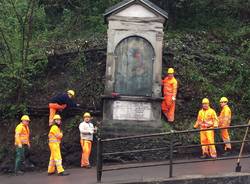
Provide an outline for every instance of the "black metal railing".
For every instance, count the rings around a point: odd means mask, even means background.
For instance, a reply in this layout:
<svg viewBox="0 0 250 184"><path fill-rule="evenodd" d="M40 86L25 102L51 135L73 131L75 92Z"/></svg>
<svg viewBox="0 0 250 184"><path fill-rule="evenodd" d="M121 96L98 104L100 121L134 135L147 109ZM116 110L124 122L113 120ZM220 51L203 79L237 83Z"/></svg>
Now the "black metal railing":
<svg viewBox="0 0 250 184"><path fill-rule="evenodd" d="M203 131L213 130L230 129L239 129L246 128L250 126L249 124L245 125L242 125L232 126L220 128L198 129L187 130L183 131L175 131L173 130L169 132L157 133L153 134L149 134L134 136L120 137L116 138L104 139L98 137L97 142L97 182L101 182L102 174L103 172L117 170L137 168L146 167L158 166L169 165L169 178L173 177L173 166L178 164L197 163L201 162L214 161L227 160L241 158L250 158L250 155L245 155L240 157L236 156L225 157L214 159L197 160L185 161L178 161L174 162L173 155L174 157L174 149L183 148L191 148L204 146L215 145L219 145L226 144L223 142L219 142L212 144L199 144L191 145L193 144L181 146L175 146L174 143L174 139L176 135L191 133L197 133ZM139 165L137 166L119 167L113 168L103 169L103 157L107 156L125 154L138 153L155 151L159 151L160 150L168 150L169 152L169 161L160 163L150 164ZM103 153L103 145L106 143L114 141L121 141L134 139L145 138L161 137L164 136L169 136L170 139L170 143L168 147L155 148L151 149L144 149L125 151ZM250 140L239 140L235 141L226 142L229 143L234 144L246 142L250 142Z"/></svg>

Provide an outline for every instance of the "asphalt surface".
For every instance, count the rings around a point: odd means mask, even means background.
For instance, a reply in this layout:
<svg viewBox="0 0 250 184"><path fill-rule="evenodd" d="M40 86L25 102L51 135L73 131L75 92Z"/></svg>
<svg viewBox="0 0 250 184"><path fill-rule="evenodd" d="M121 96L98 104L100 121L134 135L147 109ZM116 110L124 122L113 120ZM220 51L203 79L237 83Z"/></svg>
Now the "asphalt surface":
<svg viewBox="0 0 250 184"><path fill-rule="evenodd" d="M0 184L65 184L92 184L96 183L96 168L89 169L77 168L66 170L71 174L68 176L59 177L58 175L48 176L47 175L46 171L42 172L28 172L21 176L5 175L0 175ZM234 172L236 165L236 159L232 160L227 160L213 161L198 163L192 163L180 164L174 165L173 170L173 180L185 176L189 178L195 177L193 178L208 176L217 176L225 174ZM168 178L169 170L169 166L153 166L151 167L147 167L130 169L126 169L114 171L109 171L103 172L102 183L108 184L128 182L137 181L145 181L163 178L161 179ZM242 173L250 173L250 158L241 159ZM105 166L104 169L111 169L120 166ZM123 167L132 166L137 166L134 164L130 164L126 165L121 166ZM149 164L156 164L154 163L146 163ZM146 165L142 163L141 165Z"/></svg>

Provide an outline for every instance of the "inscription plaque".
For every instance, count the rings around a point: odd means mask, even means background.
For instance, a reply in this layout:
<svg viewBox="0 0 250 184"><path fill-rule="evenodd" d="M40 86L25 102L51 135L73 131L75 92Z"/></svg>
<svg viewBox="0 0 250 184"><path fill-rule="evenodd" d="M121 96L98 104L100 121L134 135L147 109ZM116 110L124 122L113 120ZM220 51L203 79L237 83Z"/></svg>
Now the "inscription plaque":
<svg viewBox="0 0 250 184"><path fill-rule="evenodd" d="M154 120L153 116L152 115L152 110L151 103L144 102L140 102L122 101L114 101L113 106L113 119L120 120L130 120L145 121Z"/></svg>

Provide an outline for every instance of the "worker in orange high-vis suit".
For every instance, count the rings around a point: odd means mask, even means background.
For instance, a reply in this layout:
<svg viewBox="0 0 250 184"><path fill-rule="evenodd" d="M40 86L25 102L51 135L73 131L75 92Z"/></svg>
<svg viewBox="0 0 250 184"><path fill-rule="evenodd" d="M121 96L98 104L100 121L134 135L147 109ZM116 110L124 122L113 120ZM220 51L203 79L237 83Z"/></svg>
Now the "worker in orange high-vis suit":
<svg viewBox="0 0 250 184"><path fill-rule="evenodd" d="M194 128L199 128L202 130L204 130L212 128L217 128L218 126L218 118L215 111L211 108L209 104L209 100L206 98L205 97L202 101L202 109L199 111L196 123L195 122ZM202 147L202 154L201 158L208 158L209 156L215 159L217 158L216 148L215 145L209 145L205 146L205 144L214 144L214 130L209 130L205 131L200 131L200 141L203 146Z"/></svg>
<svg viewBox="0 0 250 184"><path fill-rule="evenodd" d="M49 125L51 125L52 124L54 115L59 111L61 111L65 109L66 108L70 108L79 106L79 104L76 104L72 99L74 98L75 94L76 93L72 90L68 90L67 93L65 93L59 94L50 99L49 104L49 112L50 110L49 119Z"/></svg>
<svg viewBox="0 0 250 184"><path fill-rule="evenodd" d="M174 76L174 70L173 68L169 68L167 77L164 78L164 80L162 80L163 89L163 93L164 99L162 103L162 111L165 116L169 122L173 122L174 121L175 107L176 98L177 92L177 81Z"/></svg>
<svg viewBox="0 0 250 184"><path fill-rule="evenodd" d="M66 173L63 168L62 164L62 160L60 146L61 140L63 136L63 134L60 127L61 127L61 119L60 115L56 114L53 119L53 124L52 124L48 135L50 152L51 152L49 164L48 169L48 174L49 176L55 174L55 169L57 169L58 175L59 176L65 176L70 174L68 173Z"/></svg>
<svg viewBox="0 0 250 184"><path fill-rule="evenodd" d="M89 159L91 152L93 138L93 134L96 132L97 128L90 122L92 118L91 117L90 113L86 112L83 116L83 122L81 122L79 126L80 134L80 142L82 149L81 166L83 168L91 168L91 166L89 160Z"/></svg>
<svg viewBox="0 0 250 184"><path fill-rule="evenodd" d="M220 100L221 111L219 117L219 127L224 128L230 126L231 122L231 111L228 105L228 99L226 97L222 97ZM223 156L228 156L230 154L231 150L230 138L229 134L228 129L221 129L221 136L223 140L224 144L225 142L225 148L224 146L225 154L224 152Z"/></svg>
<svg viewBox="0 0 250 184"><path fill-rule="evenodd" d="M31 145L30 144L30 131L29 127L30 119L28 115L23 115L21 118L21 123L18 124L15 130L15 142L16 150L15 169L15 174L17 175L25 173L21 170L21 166L24 162L25 166L27 161L30 163L29 167L33 167L35 166L31 163L29 151Z"/></svg>

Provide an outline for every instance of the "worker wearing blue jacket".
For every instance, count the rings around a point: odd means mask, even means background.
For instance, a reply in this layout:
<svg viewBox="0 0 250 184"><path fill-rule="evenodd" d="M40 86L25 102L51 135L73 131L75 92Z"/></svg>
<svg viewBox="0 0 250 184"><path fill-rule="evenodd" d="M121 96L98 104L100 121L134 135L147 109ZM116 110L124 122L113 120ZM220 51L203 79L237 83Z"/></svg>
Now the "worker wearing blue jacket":
<svg viewBox="0 0 250 184"><path fill-rule="evenodd" d="M66 108L70 108L79 106L79 104L76 104L73 100L74 96L75 98L75 92L73 90L69 90L65 93L59 94L51 98L49 102L49 108L50 112L49 119L49 124L50 126L53 122L53 118L55 114L56 114L58 110L62 110Z"/></svg>

